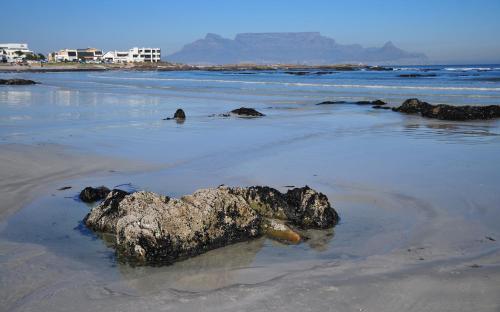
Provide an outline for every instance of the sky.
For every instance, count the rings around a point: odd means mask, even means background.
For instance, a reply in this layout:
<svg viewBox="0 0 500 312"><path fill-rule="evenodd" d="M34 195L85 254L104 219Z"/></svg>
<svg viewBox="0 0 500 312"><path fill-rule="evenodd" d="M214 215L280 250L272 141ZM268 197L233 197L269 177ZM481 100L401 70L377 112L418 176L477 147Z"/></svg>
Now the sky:
<svg viewBox="0 0 500 312"><path fill-rule="evenodd" d="M204 37L206 33L214 33L232 39L237 33L250 32L289 32L318 31L342 44L358 43L366 47L378 47L390 40L400 48L413 52L424 52L435 63L447 64L500 63L500 0L251 0L166 0L132 1L124 0L46 1L25 0L21 1L3 1L0 10L0 42L21 42L29 44L30 49L44 53L66 48L96 47L105 50L126 50L134 46L158 47L162 49L162 56L178 51L183 45Z"/></svg>

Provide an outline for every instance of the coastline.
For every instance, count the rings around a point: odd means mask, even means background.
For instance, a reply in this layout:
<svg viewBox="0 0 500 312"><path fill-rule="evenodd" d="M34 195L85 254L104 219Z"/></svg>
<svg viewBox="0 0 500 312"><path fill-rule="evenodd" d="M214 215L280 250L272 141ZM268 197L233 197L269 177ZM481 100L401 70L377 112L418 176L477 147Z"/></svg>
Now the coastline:
<svg viewBox="0 0 500 312"><path fill-rule="evenodd" d="M174 64L164 62L148 64L144 63L128 64L95 64L61 63L50 63L42 66L38 65L0 65L0 73L17 73L28 72L32 73L41 72L68 72L125 70L134 71L266 71L289 70L293 71L310 70L324 70L347 71L365 70L378 71L388 71L393 69L391 67L348 64L314 65L277 64L273 65L245 64L211 65L202 66L200 65Z"/></svg>

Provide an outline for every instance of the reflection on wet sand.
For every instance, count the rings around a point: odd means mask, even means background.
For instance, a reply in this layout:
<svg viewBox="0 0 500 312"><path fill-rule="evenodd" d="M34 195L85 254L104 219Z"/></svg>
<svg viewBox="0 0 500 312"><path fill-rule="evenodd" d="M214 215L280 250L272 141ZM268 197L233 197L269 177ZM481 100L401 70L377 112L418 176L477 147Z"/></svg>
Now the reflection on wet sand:
<svg viewBox="0 0 500 312"><path fill-rule="evenodd" d="M202 291L209 291L239 284L250 284L262 282L283 274L287 271L287 264L291 259L282 259L281 270L278 263L265 263L259 264L260 261L256 261L256 256L265 257L266 251L264 247L267 242L275 248L287 248L291 246L262 237L251 241L239 243L216 249L192 258L177 262L170 266L156 267L135 267L125 264L119 265L119 270L128 286L142 293L156 293L167 288L176 290L193 292ZM327 251L330 242L334 236L334 229L326 230L309 230L302 233L306 238L305 245L317 252ZM269 267L262 267L262 264Z"/></svg>
<svg viewBox="0 0 500 312"><path fill-rule="evenodd" d="M497 139L500 135L497 131L499 127L495 125L496 121L488 122L468 122L466 123L456 122L436 121L422 120L416 121L410 121L403 124L403 132L413 138L424 138L431 139L448 143L461 144L477 144L486 143L493 139Z"/></svg>
<svg viewBox="0 0 500 312"><path fill-rule="evenodd" d="M185 291L196 291L218 289L231 285L245 282L244 269L251 267L256 255L264 245L265 238L261 238L255 240L235 244L213 250L201 255L178 262L168 266L156 267L135 267L125 264L119 265L119 270L127 284L132 288L140 292L148 293L155 292L169 288L177 289Z"/></svg>

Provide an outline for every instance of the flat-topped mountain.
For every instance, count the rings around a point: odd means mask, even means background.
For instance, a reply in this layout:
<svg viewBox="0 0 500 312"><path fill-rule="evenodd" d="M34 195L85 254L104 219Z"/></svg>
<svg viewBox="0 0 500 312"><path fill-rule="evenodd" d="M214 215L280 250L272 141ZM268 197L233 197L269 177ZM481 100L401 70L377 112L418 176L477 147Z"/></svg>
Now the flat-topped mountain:
<svg viewBox="0 0 500 312"><path fill-rule="evenodd" d="M235 39L228 39L215 34L207 34L205 38L186 45L179 51L166 57L168 61L193 64L233 64L244 63L267 64L294 64L317 65L339 63L343 63L392 64L400 64L409 63L416 64L425 63L427 59L426 55L421 53L412 53L399 49L390 41L380 48L365 48L358 44L347 45L339 44L333 39L322 35L318 32L299 32L297 33L245 33L236 35Z"/></svg>

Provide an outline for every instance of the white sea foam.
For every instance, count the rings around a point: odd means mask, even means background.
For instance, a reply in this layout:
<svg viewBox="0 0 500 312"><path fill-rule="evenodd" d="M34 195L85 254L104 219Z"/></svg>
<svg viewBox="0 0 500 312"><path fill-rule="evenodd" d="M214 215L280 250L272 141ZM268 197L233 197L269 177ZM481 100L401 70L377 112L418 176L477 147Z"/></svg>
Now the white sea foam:
<svg viewBox="0 0 500 312"><path fill-rule="evenodd" d="M493 70L492 68L488 67L453 67L449 68L444 68L444 70L451 71L489 71Z"/></svg>
<svg viewBox="0 0 500 312"><path fill-rule="evenodd" d="M234 80L212 79L179 78L160 78L138 77L120 77L98 76L94 76L94 77L106 79L127 80L161 81L197 82L202 82L244 84L275 85L290 86L309 87L332 88L350 88L373 89L395 89L418 90L431 90L454 91L485 91L496 92L500 91L500 87L464 87L460 86L454 87L427 86L391 85L376 85L354 84L333 84L323 83L289 82L267 81L252 81Z"/></svg>

